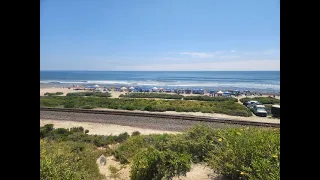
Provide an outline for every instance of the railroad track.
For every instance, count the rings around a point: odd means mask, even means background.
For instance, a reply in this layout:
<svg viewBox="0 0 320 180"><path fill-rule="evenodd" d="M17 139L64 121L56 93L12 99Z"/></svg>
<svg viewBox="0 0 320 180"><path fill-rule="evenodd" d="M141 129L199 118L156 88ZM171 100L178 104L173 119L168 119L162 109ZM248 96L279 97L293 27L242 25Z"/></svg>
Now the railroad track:
<svg viewBox="0 0 320 180"><path fill-rule="evenodd" d="M80 113L99 114L120 115L125 116L129 116L150 117L156 118L177 119L184 120L197 121L212 122L223 123L232 124L247 125L254 126L273 127L280 128L280 123L272 123L262 122L252 121L238 120L222 118L217 118L201 116L183 115L160 114L156 113L132 112L125 111L103 110L94 110L82 109L60 108L50 108L40 107L40 111L46 111L67 112Z"/></svg>

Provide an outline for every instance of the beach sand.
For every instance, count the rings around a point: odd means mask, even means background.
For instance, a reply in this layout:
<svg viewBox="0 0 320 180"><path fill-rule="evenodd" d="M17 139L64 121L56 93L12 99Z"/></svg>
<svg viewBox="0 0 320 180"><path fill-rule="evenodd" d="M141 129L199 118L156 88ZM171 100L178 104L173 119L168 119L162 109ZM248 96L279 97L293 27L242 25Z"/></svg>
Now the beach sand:
<svg viewBox="0 0 320 180"><path fill-rule="evenodd" d="M40 96L43 96L46 92L53 93L57 92L61 92L65 93L61 96L65 96L67 93L72 92L83 92L86 90L74 90L74 88L72 88L68 89L67 87L63 88L64 87L51 87L45 86L47 87L40 87ZM112 96L111 98L118 98L121 94L125 94L125 92L112 91L110 92ZM251 98L258 97L268 97L269 95L256 96L250 95L249 97L248 95L247 97ZM199 94L182 94L180 95L189 96L202 96ZM237 97L238 99L245 98L246 96L242 96L239 96ZM280 99L280 96L275 96L276 99ZM177 94L175 93L166 93L169 94ZM209 93L204 94L207 95L209 95ZM162 92L163 94L165 93L163 92Z"/></svg>
<svg viewBox="0 0 320 180"><path fill-rule="evenodd" d="M74 88L69 88L71 89L60 87L44 87L40 88L40 96L44 96L44 95L46 92L50 93L63 92L63 95L60 96L66 96L67 93L78 92L88 92L90 91L82 90L74 90ZM125 94L125 92L124 92L113 91L108 93L111 93L111 97L109 98L118 98L121 94Z"/></svg>
<svg viewBox="0 0 320 180"><path fill-rule="evenodd" d="M135 131L139 131L140 133L145 135L150 134L164 134L162 133L175 134L179 133L181 132L165 131L157 130L141 128L134 127L128 126L123 126L119 125L102 123L82 122L70 121L54 120L40 119L40 126L43 126L47 124L54 124L54 128L67 128L78 127L80 126L84 128L89 130L88 134L107 135L119 135L119 134L127 132L129 134L130 134Z"/></svg>

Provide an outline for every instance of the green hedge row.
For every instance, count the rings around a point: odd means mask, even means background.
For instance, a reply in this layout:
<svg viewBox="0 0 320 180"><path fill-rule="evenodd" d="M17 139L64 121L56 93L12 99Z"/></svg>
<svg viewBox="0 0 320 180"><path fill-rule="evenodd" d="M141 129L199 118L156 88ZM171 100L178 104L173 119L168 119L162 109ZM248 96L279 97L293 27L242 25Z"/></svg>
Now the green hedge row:
<svg viewBox="0 0 320 180"><path fill-rule="evenodd" d="M127 110L132 110L155 111L162 112L166 111L187 112L194 112L219 113L236 116L243 116L247 117L252 116L251 111L247 108L238 103L230 101L214 101L210 102L206 101L196 101L174 100L166 100L144 99L135 99L117 98L111 99L107 98L85 97L72 97L68 96L62 97L54 97L40 97L40 107L53 107L76 108L84 108L88 109L97 108L122 109Z"/></svg>
<svg viewBox="0 0 320 180"><path fill-rule="evenodd" d="M129 98L152 98L169 99L181 99L185 96L174 94L168 94L164 93L166 94L160 93L130 93L126 95L122 94L118 97Z"/></svg>
<svg viewBox="0 0 320 180"><path fill-rule="evenodd" d="M238 99L234 98L226 97L218 97L202 96L188 96L184 97L184 100L192 100L207 101L227 101L238 102Z"/></svg>
<svg viewBox="0 0 320 180"><path fill-rule="evenodd" d="M82 96L88 96L103 97L111 97L111 94L107 92L101 93L103 92L77 92L73 93L68 93L67 96L77 97Z"/></svg>
<svg viewBox="0 0 320 180"><path fill-rule="evenodd" d="M61 92L51 93L47 92L43 95L48 96L52 96L63 95L63 92Z"/></svg>

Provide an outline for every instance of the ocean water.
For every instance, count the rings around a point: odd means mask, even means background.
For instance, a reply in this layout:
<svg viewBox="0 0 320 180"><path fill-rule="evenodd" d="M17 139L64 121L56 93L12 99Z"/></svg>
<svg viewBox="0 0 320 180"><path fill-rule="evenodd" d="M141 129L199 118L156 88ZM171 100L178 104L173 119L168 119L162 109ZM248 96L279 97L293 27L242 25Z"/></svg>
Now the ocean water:
<svg viewBox="0 0 320 180"><path fill-rule="evenodd" d="M190 88L196 87L200 88L220 90L230 89L249 90L263 92L280 92L280 71L166 71L91 71L40 71L40 85L56 86L85 85L94 85L96 84L106 86L126 86L155 87Z"/></svg>

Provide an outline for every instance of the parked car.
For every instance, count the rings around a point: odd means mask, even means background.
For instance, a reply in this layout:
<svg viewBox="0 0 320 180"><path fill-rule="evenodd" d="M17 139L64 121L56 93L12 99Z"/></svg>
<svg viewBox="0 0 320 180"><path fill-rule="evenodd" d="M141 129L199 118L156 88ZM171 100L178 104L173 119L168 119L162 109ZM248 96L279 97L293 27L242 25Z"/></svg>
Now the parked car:
<svg viewBox="0 0 320 180"><path fill-rule="evenodd" d="M265 106L260 104L255 104L254 106L253 104L252 110L253 112L256 116L267 117L267 111L265 110Z"/></svg>
<svg viewBox="0 0 320 180"><path fill-rule="evenodd" d="M258 101L248 101L248 103L247 107L250 109L252 109L254 105L260 105L262 104Z"/></svg>
<svg viewBox="0 0 320 180"><path fill-rule="evenodd" d="M271 110L272 115L275 117L280 117L280 105L272 105Z"/></svg>
<svg viewBox="0 0 320 180"><path fill-rule="evenodd" d="M249 104L256 103L260 103L258 101L254 101L250 100L250 101L243 102L244 107L245 106L248 106Z"/></svg>

